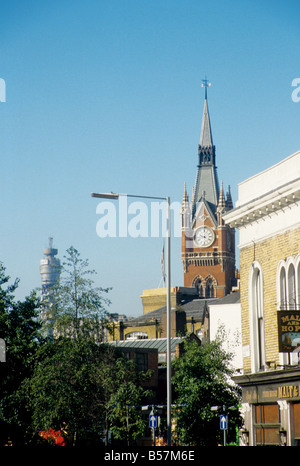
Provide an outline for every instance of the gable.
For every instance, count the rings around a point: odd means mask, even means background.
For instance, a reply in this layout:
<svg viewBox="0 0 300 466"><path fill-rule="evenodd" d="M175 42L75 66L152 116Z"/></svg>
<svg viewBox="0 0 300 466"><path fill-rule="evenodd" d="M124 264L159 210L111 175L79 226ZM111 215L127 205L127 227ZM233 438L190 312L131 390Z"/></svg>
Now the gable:
<svg viewBox="0 0 300 466"><path fill-rule="evenodd" d="M192 226L193 230L200 226L206 225L214 227L217 227L217 220L215 216L210 208L208 203L205 199L201 199L197 204L195 213L193 217Z"/></svg>

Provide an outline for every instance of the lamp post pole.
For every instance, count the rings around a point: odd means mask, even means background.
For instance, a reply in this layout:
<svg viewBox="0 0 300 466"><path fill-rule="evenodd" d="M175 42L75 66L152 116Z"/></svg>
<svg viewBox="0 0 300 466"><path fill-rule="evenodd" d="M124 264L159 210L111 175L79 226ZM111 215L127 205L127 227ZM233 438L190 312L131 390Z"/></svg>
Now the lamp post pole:
<svg viewBox="0 0 300 466"><path fill-rule="evenodd" d="M137 198L164 200L166 201L166 212L167 234L167 245L166 249L167 267L167 298L166 302L167 308L167 428L168 446L171 446L171 404L172 400L171 385L171 292L170 294L171 286L171 267L170 260L171 238L171 230L170 207L170 197L161 197L137 195L113 193L91 193L91 196L97 198L117 200L121 196Z"/></svg>

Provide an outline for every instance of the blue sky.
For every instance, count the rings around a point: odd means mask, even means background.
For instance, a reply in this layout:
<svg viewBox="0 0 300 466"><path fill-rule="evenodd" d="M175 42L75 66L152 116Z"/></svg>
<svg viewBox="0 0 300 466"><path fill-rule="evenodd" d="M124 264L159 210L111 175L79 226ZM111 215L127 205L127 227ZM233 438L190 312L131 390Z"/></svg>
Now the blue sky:
<svg viewBox="0 0 300 466"><path fill-rule="evenodd" d="M225 186L230 185L235 203L238 183L276 163L300 149L299 133L300 104L292 101L292 80L300 77L300 37L297 1L280 1L122 0L13 1L0 3L0 77L6 82L6 102L0 102L0 219L0 258L11 278L20 277L20 284L17 296L21 300L40 284L39 262L51 235L61 259L69 246L73 245L97 272L96 285L112 287L110 311L134 315L142 313L140 296L143 289L158 287L161 277L160 261L162 238L99 238L96 233L98 201L91 198L90 193L109 191L158 196L170 196L172 201L182 201L184 181L190 194L195 180L204 96L200 81L207 75L212 85L207 93L219 175ZM180 240L175 237L172 241L172 286L183 286L183 274L180 256Z"/></svg>

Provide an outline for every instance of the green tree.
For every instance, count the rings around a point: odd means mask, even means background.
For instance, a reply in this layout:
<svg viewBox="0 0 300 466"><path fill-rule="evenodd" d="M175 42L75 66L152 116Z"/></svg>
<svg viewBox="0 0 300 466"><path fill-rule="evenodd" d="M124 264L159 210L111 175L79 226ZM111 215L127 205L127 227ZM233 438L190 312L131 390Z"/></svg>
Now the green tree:
<svg viewBox="0 0 300 466"><path fill-rule="evenodd" d="M216 406L237 407L230 411L229 418L233 435L235 435L235 425L240 423L240 418L237 406L240 401L240 390L231 382L232 370L230 366L232 355L223 351L221 340L217 340L199 346L194 340L184 340L184 354L173 362L174 376L172 380L176 395L176 416L177 424L176 441L182 445L215 446L220 442L220 425L219 416L211 408Z"/></svg>
<svg viewBox="0 0 300 466"><path fill-rule="evenodd" d="M70 444L75 445L100 444L104 433L106 438L110 428L118 439L127 439L127 431L123 429L123 419L119 418L116 411L117 407L131 403L139 403L145 392L137 383L141 379L136 373L133 366L114 348L109 345L103 344L99 345L83 338L60 338L43 344L38 352L33 375L26 383L28 402L32 410L33 427L38 431L51 429L58 430L63 428L67 431ZM139 422L139 418L136 413L130 412L127 420L134 424ZM129 436L134 436L136 431L141 432L140 424L134 427L130 427Z"/></svg>
<svg viewBox="0 0 300 466"><path fill-rule="evenodd" d="M89 261L81 259L80 254L72 245L66 252L62 265L60 279L53 289L43 301L42 306L42 314L44 317L45 327L50 335L60 335L76 337L83 336L99 341L103 339L103 331L106 323L107 311L105 307L110 304L109 300L104 295L108 293L110 289L106 288L96 287L92 277L96 275L96 271L89 269Z"/></svg>
<svg viewBox="0 0 300 466"><path fill-rule="evenodd" d="M102 412L103 402L103 395L101 365L103 349L91 341L80 338L61 338L48 342L41 346L36 356L36 361L33 376L27 380L26 387L28 398L28 402L31 406L33 427L37 431L47 430L51 428L58 430L65 428L72 445L82 442L88 443L93 441L97 433L101 432L104 417Z"/></svg>
<svg viewBox="0 0 300 466"><path fill-rule="evenodd" d="M1 421L0 426L5 433L2 437L3 441L7 435L11 437L14 444L19 442L30 441L32 432L30 428L30 411L28 410L22 389L22 384L25 379L31 375L35 353L41 341L41 335L40 333L41 325L38 318L39 312L39 300L34 292L22 302L16 301L14 295L20 281L16 280L10 285L10 277L6 275L5 268L0 262L0 337L5 341L6 349L6 362L0 364L0 417Z"/></svg>
<svg viewBox="0 0 300 466"><path fill-rule="evenodd" d="M142 417L141 406L142 403L147 403L147 400L151 399L152 393L150 390L145 390L142 385L143 381L147 380L151 375L151 371L143 372L136 369L132 361L128 361L123 357L117 359L114 374L115 388L111 395L108 403L110 427L115 439L121 440L125 441L128 446L139 438L143 436L146 428L146 424Z"/></svg>

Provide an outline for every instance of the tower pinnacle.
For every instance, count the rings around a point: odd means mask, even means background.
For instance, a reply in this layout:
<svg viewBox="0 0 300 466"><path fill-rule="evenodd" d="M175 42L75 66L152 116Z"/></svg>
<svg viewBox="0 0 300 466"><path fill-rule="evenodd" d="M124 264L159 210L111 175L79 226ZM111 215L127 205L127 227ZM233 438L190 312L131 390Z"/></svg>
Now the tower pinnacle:
<svg viewBox="0 0 300 466"><path fill-rule="evenodd" d="M206 76L205 79L202 80L202 84L201 87L205 87L205 100L207 100L207 87L210 87L211 85L211 83L207 80Z"/></svg>

